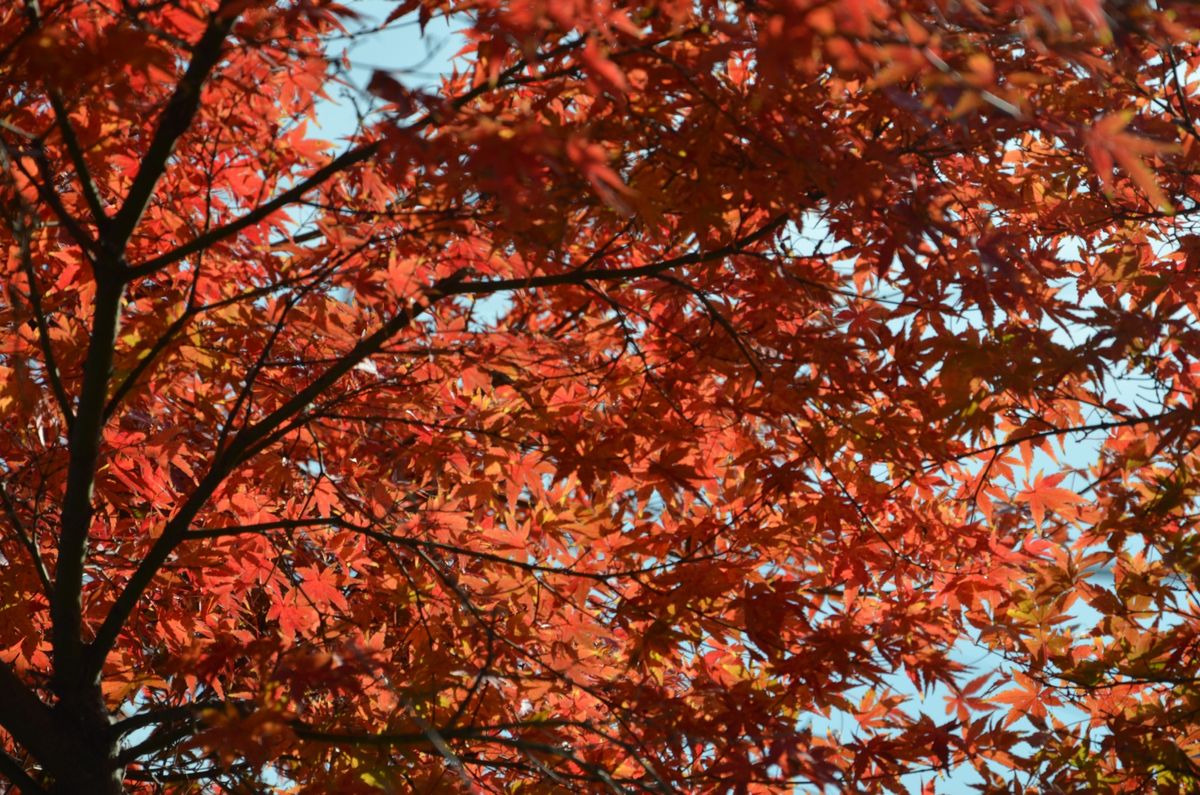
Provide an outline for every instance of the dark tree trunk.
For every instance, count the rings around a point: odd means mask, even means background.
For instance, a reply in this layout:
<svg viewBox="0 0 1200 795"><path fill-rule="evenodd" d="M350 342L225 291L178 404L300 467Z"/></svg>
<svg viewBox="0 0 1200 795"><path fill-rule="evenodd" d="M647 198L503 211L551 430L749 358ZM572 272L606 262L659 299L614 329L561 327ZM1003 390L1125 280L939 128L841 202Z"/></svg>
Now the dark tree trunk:
<svg viewBox="0 0 1200 795"><path fill-rule="evenodd" d="M61 735L61 746L64 752L55 768L49 771L54 778L50 792L56 795L122 795L125 791L123 784L123 769L118 766L119 742L111 728L113 721L106 707L98 683L78 688L78 692L69 694L61 700L55 709L55 723Z"/></svg>

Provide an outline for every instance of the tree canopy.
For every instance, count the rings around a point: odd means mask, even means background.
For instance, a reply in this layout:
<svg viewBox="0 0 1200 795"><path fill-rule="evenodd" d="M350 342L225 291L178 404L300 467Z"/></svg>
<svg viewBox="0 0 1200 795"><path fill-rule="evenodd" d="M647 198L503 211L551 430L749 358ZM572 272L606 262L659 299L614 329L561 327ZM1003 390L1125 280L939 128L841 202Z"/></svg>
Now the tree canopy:
<svg viewBox="0 0 1200 795"><path fill-rule="evenodd" d="M988 792L1191 792L1200 786L1200 466L1196 398L1200 369L1200 127L1200 6L1183 0L659 0L402 0L373 20L330 0L11 0L0 14L0 777L19 793L298 792L935 792L951 774ZM404 29L428 35L444 19L461 32L451 70L430 87L382 64L356 66L346 44ZM323 142L316 114L339 93L359 121L346 138Z"/></svg>

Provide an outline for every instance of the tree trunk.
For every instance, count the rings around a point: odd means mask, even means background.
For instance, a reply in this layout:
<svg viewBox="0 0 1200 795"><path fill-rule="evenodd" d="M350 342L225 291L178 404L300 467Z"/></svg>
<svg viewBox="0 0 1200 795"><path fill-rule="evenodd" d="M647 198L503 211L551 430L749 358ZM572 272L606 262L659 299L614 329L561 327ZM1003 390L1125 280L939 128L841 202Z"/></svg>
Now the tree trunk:
<svg viewBox="0 0 1200 795"><path fill-rule="evenodd" d="M63 698L55 709L55 717L65 753L57 769L49 770L54 779L50 792L56 795L121 795L125 792L123 785L123 768L119 767L117 760L120 749L118 739L111 730L112 718L105 705L98 683L81 687L80 691Z"/></svg>

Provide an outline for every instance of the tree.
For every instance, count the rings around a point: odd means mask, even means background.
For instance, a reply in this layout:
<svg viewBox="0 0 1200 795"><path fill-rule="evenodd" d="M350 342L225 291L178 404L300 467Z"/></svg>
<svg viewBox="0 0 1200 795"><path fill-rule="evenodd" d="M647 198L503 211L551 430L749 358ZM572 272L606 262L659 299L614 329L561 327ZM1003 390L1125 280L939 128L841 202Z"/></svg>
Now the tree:
<svg viewBox="0 0 1200 795"><path fill-rule="evenodd" d="M640 4L402 0L382 22L327 0L16 0L0 10L0 226L6 271L0 305L0 777L21 793L470 791L773 792L799 787L904 792L944 771L971 769L985 791L1192 791L1200 779L1200 626L1196 393L1200 368L1196 92L1200 10L1181 0L662 2ZM326 92L361 83L340 54L342 42L444 17L465 29L454 71L427 92L384 70L369 79L356 132L337 144L319 141L311 123Z"/></svg>

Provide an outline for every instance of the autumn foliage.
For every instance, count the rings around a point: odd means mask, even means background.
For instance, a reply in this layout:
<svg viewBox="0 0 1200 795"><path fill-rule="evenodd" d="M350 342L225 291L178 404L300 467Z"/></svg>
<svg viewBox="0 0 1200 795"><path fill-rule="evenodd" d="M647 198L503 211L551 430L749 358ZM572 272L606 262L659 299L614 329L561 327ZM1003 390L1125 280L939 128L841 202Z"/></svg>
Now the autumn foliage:
<svg viewBox="0 0 1200 795"><path fill-rule="evenodd" d="M1193 792L1200 787L1200 469L1197 391L1200 386L1200 7L1184 0L807 0L612 2L608 0L403 0L373 19L329 0L11 0L0 9L0 779L21 793L282 792L949 792ZM345 43L450 23L461 49L436 87L422 87L403 72L353 70ZM360 121L350 136L324 142L317 114L349 90Z"/></svg>

